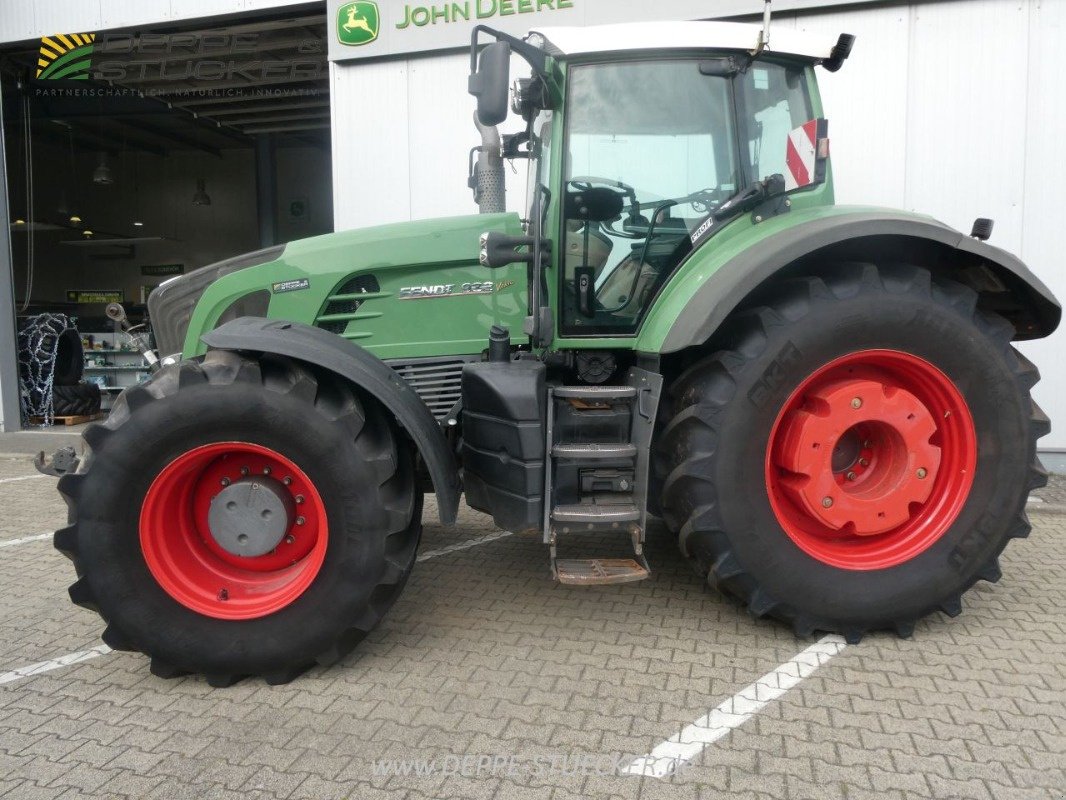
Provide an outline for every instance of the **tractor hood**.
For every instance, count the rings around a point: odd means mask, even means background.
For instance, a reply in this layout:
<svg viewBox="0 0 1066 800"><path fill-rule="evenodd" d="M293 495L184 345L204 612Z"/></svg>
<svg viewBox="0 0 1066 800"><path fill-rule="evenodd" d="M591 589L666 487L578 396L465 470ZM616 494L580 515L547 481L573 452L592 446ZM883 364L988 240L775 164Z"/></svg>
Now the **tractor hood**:
<svg viewBox="0 0 1066 800"><path fill-rule="evenodd" d="M478 264L479 236L488 230L517 235L523 231L517 214L476 215L390 224L323 235L228 259L163 283L149 297L149 311L160 357L180 353L186 358L206 352L200 336L239 316L260 316L314 325L356 342L384 358L475 353L482 349L491 324L519 324L525 313L525 270L519 265L491 271Z"/></svg>

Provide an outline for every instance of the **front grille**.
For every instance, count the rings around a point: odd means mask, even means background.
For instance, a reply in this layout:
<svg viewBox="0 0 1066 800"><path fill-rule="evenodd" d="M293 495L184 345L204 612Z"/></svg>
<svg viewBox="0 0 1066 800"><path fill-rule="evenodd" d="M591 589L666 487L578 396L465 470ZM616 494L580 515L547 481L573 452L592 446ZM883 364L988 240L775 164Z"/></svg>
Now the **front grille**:
<svg viewBox="0 0 1066 800"><path fill-rule="evenodd" d="M436 419L443 420L461 397L461 379L463 367L469 362L481 360L480 355L452 356L403 360L390 360L385 362L407 381L426 404Z"/></svg>
<svg viewBox="0 0 1066 800"><path fill-rule="evenodd" d="M209 286L218 279L239 270L277 260L283 254L285 244L241 255L197 269L182 276L165 281L152 291L148 299L149 318L160 357L167 356L181 352L195 306Z"/></svg>

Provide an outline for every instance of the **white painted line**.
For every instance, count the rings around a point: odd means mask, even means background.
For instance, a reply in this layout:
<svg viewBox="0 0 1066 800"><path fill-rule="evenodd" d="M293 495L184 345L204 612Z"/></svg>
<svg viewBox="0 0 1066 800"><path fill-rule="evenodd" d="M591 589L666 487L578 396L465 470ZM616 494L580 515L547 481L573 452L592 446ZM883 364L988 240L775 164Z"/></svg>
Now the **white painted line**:
<svg viewBox="0 0 1066 800"><path fill-rule="evenodd" d="M843 637L833 634L828 635L751 684L682 730L678 734L654 748L652 752L633 761L623 772L635 775L647 775L660 778L675 774L681 765L697 757L705 747L722 738L751 718L771 702L779 698L847 647Z"/></svg>
<svg viewBox="0 0 1066 800"><path fill-rule="evenodd" d="M46 475L38 473L39 474L28 475L24 476L0 479L0 484L36 479L51 477Z"/></svg>
<svg viewBox="0 0 1066 800"><path fill-rule="evenodd" d="M501 539L513 535L511 532L501 531L501 532L476 539L462 542L436 550L419 554L416 560L420 562L444 555Z"/></svg>
<svg viewBox="0 0 1066 800"><path fill-rule="evenodd" d="M89 660L112 652L108 646L100 645L88 650L70 653L55 659L25 666L0 675L0 685L16 681L25 678Z"/></svg>
<svg viewBox="0 0 1066 800"><path fill-rule="evenodd" d="M49 661L41 662L0 674L0 685L88 660L112 652L108 646L100 645L89 650L70 653ZM416 561L423 561L500 539L512 535L509 531L494 534L431 551L419 555ZM4 541L0 541L0 547L8 546L50 537L52 532L36 536Z"/></svg>
<svg viewBox="0 0 1066 800"><path fill-rule="evenodd" d="M31 542L40 541L51 538L53 536L53 532L47 532L39 534L14 539L0 540L0 548L9 547Z"/></svg>

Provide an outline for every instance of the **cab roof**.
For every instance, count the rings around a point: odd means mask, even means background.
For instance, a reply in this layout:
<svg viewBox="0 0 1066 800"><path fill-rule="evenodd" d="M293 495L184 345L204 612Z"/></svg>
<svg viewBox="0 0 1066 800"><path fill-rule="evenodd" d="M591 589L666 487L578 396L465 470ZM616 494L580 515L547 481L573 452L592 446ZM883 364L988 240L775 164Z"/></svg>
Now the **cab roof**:
<svg viewBox="0 0 1066 800"><path fill-rule="evenodd" d="M555 57L618 52L677 50L730 50L753 51L758 47L761 25L726 22L706 21L671 22L624 23L582 27L551 27L535 28L530 32L544 38L544 51ZM780 25L770 27L770 41L764 52L796 56L815 61L829 59L836 37L798 32Z"/></svg>

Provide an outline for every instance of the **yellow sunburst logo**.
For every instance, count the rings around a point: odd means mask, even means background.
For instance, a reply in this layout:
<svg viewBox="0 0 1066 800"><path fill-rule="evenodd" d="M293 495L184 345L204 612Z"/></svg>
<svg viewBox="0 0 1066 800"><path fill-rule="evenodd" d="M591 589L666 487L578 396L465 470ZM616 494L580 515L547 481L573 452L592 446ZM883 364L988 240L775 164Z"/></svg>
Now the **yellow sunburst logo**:
<svg viewBox="0 0 1066 800"><path fill-rule="evenodd" d="M58 34L51 36L42 37L36 74L36 79L47 80L86 80L90 77L91 61L95 38L95 33L83 33L79 34Z"/></svg>

